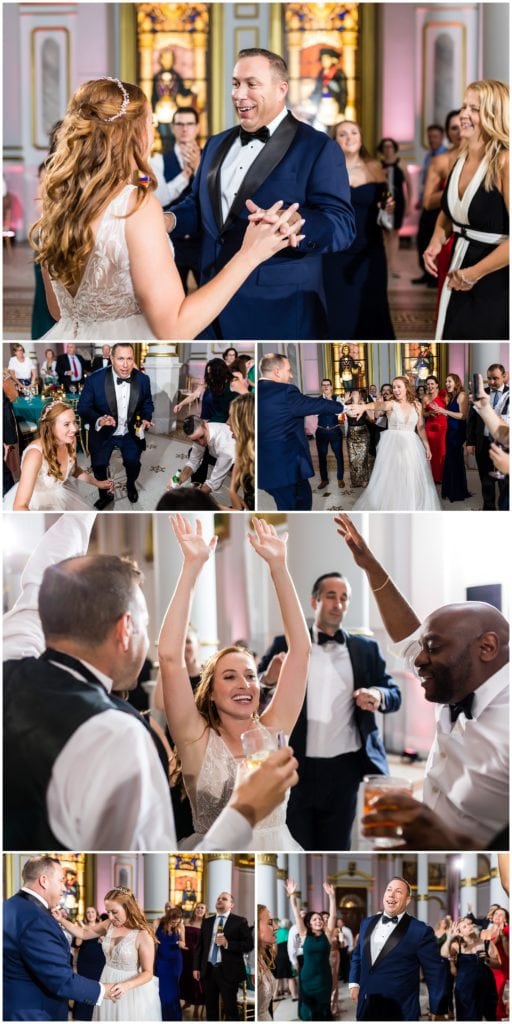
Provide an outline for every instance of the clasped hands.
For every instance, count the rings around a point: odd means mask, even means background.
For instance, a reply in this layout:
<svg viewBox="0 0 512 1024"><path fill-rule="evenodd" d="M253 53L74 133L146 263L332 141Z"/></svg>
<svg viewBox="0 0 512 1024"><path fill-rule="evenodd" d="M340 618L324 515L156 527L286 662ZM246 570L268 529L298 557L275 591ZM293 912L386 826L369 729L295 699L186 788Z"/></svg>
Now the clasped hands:
<svg viewBox="0 0 512 1024"><path fill-rule="evenodd" d="M125 982L118 982L116 983L102 983L104 986L104 994L103 996L104 1000L109 1000L116 1002L120 1000L127 990Z"/></svg>
<svg viewBox="0 0 512 1024"><path fill-rule="evenodd" d="M246 206L249 211L248 221L255 224L262 222L272 224L276 224L285 210L283 201L276 202L270 209L264 209L257 206L252 199L246 200ZM286 220L282 222L279 228L279 234L288 237L289 247L296 248L305 236L297 234L297 230L303 226L305 222L301 215L297 204L293 204L290 208L291 211Z"/></svg>
<svg viewBox="0 0 512 1024"><path fill-rule="evenodd" d="M114 417L109 414L105 414L97 419L97 425L102 428L105 427L117 427L117 421ZM144 430L148 429L154 425L153 421L148 421L144 419L141 421L141 425Z"/></svg>

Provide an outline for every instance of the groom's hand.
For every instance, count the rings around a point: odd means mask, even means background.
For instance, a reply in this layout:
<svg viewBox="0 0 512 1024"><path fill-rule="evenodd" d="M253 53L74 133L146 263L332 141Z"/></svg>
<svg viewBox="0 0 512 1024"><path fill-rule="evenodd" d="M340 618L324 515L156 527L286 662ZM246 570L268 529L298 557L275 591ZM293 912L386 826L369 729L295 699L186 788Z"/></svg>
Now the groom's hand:
<svg viewBox="0 0 512 1024"><path fill-rule="evenodd" d="M283 206L279 212L271 214L269 211L259 207L249 198L246 202L246 206L249 211L248 221L256 223L263 221L267 223L276 223L280 215L287 207ZM297 221L302 219L301 211L297 208L289 217L287 222L289 226L293 226ZM290 235L290 243L291 247L296 247L299 243L294 235Z"/></svg>
<svg viewBox="0 0 512 1024"><path fill-rule="evenodd" d="M154 426L154 425L153 421L148 421L144 419L142 421L142 426L144 430L148 430L150 428Z"/></svg>
<svg viewBox="0 0 512 1024"><path fill-rule="evenodd" d="M97 426L102 427L109 426L116 427L117 423L116 419L110 415L104 415L97 420Z"/></svg>

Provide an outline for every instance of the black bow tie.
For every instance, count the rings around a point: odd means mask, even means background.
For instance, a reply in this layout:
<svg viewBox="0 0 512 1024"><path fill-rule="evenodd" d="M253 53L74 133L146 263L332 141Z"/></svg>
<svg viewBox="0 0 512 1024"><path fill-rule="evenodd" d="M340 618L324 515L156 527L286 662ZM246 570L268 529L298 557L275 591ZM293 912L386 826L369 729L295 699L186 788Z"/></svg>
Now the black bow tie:
<svg viewBox="0 0 512 1024"><path fill-rule="evenodd" d="M116 377L116 383L119 385L126 383L130 384L132 379L131 375L127 378Z"/></svg>
<svg viewBox="0 0 512 1024"><path fill-rule="evenodd" d="M270 139L270 132L268 127L264 126L254 132L249 132L240 126L240 138L242 146L244 146L254 140L258 140L265 143Z"/></svg>
<svg viewBox="0 0 512 1024"><path fill-rule="evenodd" d="M345 644L344 636L342 631L338 629L334 635L329 635L319 631L318 634L318 639L317 641L319 645L323 645L330 642L334 642L340 644Z"/></svg>
<svg viewBox="0 0 512 1024"><path fill-rule="evenodd" d="M474 696L473 692L465 697L462 701L449 705L451 722L455 723L460 713L464 712L467 719L472 719L472 708Z"/></svg>
<svg viewBox="0 0 512 1024"><path fill-rule="evenodd" d="M398 917L399 916L395 915L391 917L384 914L382 914L381 921L384 924L391 923L395 924L398 923Z"/></svg>

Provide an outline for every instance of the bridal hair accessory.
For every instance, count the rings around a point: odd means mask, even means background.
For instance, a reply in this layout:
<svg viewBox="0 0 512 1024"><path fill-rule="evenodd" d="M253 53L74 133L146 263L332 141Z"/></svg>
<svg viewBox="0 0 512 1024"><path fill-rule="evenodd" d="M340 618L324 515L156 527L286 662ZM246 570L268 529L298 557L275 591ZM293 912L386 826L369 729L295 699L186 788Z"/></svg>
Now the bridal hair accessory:
<svg viewBox="0 0 512 1024"><path fill-rule="evenodd" d="M40 418L40 422L44 421L56 405L64 405L68 404L63 402L59 399L51 402L45 406L41 414Z"/></svg>
<svg viewBox="0 0 512 1024"><path fill-rule="evenodd" d="M123 83L117 78L107 76L105 80L110 81L116 84L120 90L123 96L123 98L120 110L115 114L110 117L102 118L103 122L112 122L124 115L129 104L129 95Z"/></svg>
<svg viewBox="0 0 512 1024"><path fill-rule="evenodd" d="M121 895L133 896L132 890L127 887L121 886L116 886L115 889L118 893L123 894Z"/></svg>

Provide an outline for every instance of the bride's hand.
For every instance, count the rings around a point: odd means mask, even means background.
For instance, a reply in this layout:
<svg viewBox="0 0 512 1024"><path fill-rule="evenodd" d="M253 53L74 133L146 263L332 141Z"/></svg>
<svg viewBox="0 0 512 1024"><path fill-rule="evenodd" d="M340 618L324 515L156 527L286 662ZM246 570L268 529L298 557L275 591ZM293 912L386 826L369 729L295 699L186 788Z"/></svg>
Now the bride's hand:
<svg viewBox="0 0 512 1024"><path fill-rule="evenodd" d="M282 202L277 203L272 207L266 210L259 207L250 199L246 201L246 207L250 211L248 219L250 223L258 224L262 222L270 224L274 224L278 222L280 215L286 213L288 225L294 226L296 231L300 229L305 222L301 215L298 202L293 204L285 210L279 209L275 211L276 206L282 207ZM290 235L290 243L291 247L296 247L304 236L299 237L295 234Z"/></svg>
<svg viewBox="0 0 512 1024"><path fill-rule="evenodd" d="M115 1001L119 1000L125 993L129 990L126 982L118 982L113 984L110 990L110 998Z"/></svg>
<svg viewBox="0 0 512 1024"><path fill-rule="evenodd" d="M283 249L296 246L306 236L298 234L305 221L301 218L294 220L294 215L298 208L298 204L293 204L286 211L282 212L282 202L280 201L267 211L267 216L256 223L250 221L246 230L240 251L247 258L253 261L255 267ZM273 215L277 213L277 220Z"/></svg>
<svg viewBox="0 0 512 1024"><path fill-rule="evenodd" d="M208 544L204 539L202 533L202 523L197 519L195 523L195 530L191 523L178 513L170 518L171 526L182 551L185 564L193 567L200 568L206 563L215 550L217 543L217 537L213 536Z"/></svg>
<svg viewBox="0 0 512 1024"><path fill-rule="evenodd" d="M278 535L274 527L263 519L256 517L252 518L252 524L255 534L248 533L248 540L253 548L269 565L270 569L286 565L286 557L288 533Z"/></svg>

